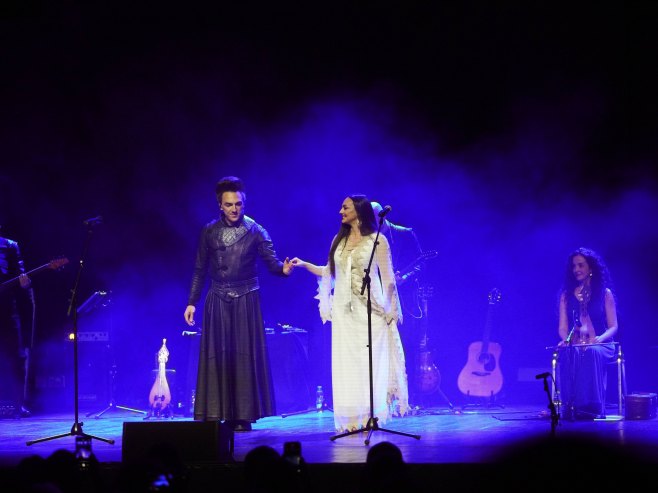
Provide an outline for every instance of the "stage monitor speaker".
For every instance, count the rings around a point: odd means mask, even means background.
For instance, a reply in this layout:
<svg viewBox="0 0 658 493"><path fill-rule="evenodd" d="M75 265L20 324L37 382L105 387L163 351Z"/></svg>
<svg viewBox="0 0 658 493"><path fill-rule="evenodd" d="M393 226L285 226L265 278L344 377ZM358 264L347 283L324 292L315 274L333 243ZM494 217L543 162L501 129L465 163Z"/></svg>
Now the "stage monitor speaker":
<svg viewBox="0 0 658 493"><path fill-rule="evenodd" d="M143 463L153 453L172 449L183 463L210 462L229 463L233 462L234 442L234 432L231 427L218 421L145 421L141 422L123 422L122 451L122 460L124 464L133 463Z"/></svg>

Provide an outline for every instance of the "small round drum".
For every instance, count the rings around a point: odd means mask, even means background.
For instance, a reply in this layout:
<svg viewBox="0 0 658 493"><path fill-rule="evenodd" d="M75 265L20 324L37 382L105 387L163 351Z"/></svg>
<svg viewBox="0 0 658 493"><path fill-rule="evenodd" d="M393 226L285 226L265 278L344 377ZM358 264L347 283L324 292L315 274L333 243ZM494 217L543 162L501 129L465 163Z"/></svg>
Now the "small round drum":
<svg viewBox="0 0 658 493"><path fill-rule="evenodd" d="M658 397L656 393L645 393L639 392L626 395L625 400L625 418L631 420L651 419L656 417L656 412Z"/></svg>

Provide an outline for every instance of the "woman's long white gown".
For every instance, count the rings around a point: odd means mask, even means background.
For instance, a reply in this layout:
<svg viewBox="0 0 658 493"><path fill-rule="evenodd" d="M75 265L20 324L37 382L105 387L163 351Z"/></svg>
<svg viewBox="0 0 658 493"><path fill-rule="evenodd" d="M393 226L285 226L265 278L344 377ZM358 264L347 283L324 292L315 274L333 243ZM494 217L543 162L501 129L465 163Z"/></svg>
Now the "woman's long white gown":
<svg viewBox="0 0 658 493"><path fill-rule="evenodd" d="M367 288L361 296L361 288L376 234L365 237L350 252L342 241L335 252L335 278L331 277L329 265L325 266L319 280L318 295L320 312L323 323L330 321L332 325L332 377L334 418L336 430L340 432L357 430L366 427L370 417L370 371L369 366ZM380 235L370 272L371 284L371 304L373 388L373 417L378 418L378 424L385 424L393 414L405 415L408 411L408 388L404 354L397 325L402 320L402 316L388 240Z"/></svg>

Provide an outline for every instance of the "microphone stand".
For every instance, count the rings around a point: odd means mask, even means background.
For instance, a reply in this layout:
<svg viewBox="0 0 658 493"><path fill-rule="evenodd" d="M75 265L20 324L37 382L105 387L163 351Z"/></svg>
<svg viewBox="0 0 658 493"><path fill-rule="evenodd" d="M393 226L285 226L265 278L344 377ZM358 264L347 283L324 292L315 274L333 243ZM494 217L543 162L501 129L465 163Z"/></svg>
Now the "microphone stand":
<svg viewBox="0 0 658 493"><path fill-rule="evenodd" d="M573 322L572 328L567 337L565 341L565 345L569 346L571 345L571 341L575 332L576 326L581 327L582 325L581 321L580 320L580 314L578 310L574 309L573 312L573 316L574 324Z"/></svg>
<svg viewBox="0 0 658 493"><path fill-rule="evenodd" d="M71 436L76 436L76 445L77 447L78 436L91 442L91 439L96 439L111 444L116 442L112 439L102 438L84 433L83 428L83 423L79 421L78 382L78 333L77 320L78 310L76 309L77 297L77 291L79 284L86 255L93 231L92 226L99 223L84 221L87 228L87 235L85 240L73 289L71 291L70 303L67 314L68 316L72 316L73 324L74 385L74 400L75 420L70 432L28 441L27 446L37 443Z"/></svg>
<svg viewBox="0 0 658 493"><path fill-rule="evenodd" d="M572 339L577 326L581 328L582 324L580 321L580 314L578 309L573 309L573 318L574 322L570 331L565 341L565 343L568 353L568 365L570 386L569 393L569 402L565 403L566 411L568 413L569 419L575 419L574 394L575 382L576 378L575 371L575 364L574 360L575 356L575 352L572 346Z"/></svg>
<svg viewBox="0 0 658 493"><path fill-rule="evenodd" d="M559 415L557 412L555 404L551 396L551 392L550 392L547 378L552 375L549 373L542 373L544 374L537 375L536 378L543 378L544 391L546 392L548 399L548 407L551 413L551 436L555 436L555 431L559 421Z"/></svg>
<svg viewBox="0 0 658 493"><path fill-rule="evenodd" d="M361 290L362 296L367 287L367 310L368 332L369 373L370 416L365 428L345 432L341 434L330 437L332 441L340 438L358 433L369 432L364 444L369 446L371 437L374 431L381 431L411 437L417 439L421 439L420 435L415 435L391 430L379 427L378 422L378 418L374 416L373 366L372 343L372 318L371 295L371 286L370 271L378 241L382 224L384 219L385 212L381 211L379 225L375 239L367 268L364 270L365 274L363 280Z"/></svg>

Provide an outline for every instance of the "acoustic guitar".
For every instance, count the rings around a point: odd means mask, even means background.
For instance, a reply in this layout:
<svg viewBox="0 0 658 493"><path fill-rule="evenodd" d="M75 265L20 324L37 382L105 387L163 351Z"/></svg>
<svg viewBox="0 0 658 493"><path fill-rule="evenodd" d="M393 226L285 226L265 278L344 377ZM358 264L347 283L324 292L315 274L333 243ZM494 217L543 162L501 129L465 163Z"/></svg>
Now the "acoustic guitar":
<svg viewBox="0 0 658 493"><path fill-rule="evenodd" d="M171 415L169 407L171 400L171 395L166 376L166 363L168 360L169 352L166 346L166 339L163 339L162 345L157 354L158 366L158 372L156 378L149 395L150 411L148 416L165 417Z"/></svg>
<svg viewBox="0 0 658 493"><path fill-rule="evenodd" d="M59 269L70 262L67 258L60 258L54 259L47 263L43 265L24 273L29 276L32 276L40 272L48 269L55 270ZM0 293L18 284L19 284L20 275L0 284Z"/></svg>
<svg viewBox="0 0 658 493"><path fill-rule="evenodd" d="M468 359L466 364L459 374L457 383L460 392L469 396L484 397L492 397L501 391L503 384L503 378L499 364L501 349L500 344L490 341L490 336L494 309L501 300L501 292L495 288L490 291L488 298L488 307L484 332L482 341L472 342L468 348Z"/></svg>

